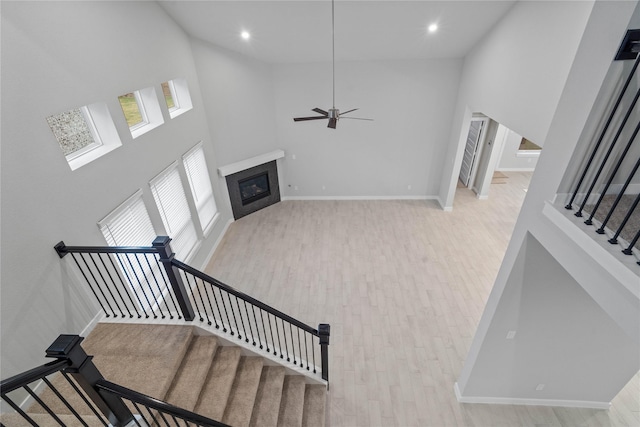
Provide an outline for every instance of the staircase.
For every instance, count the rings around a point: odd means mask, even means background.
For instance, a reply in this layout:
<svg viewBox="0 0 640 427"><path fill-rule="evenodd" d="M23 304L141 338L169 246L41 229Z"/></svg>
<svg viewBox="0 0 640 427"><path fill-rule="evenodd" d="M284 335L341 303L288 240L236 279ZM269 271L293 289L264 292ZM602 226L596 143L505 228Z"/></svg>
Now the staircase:
<svg viewBox="0 0 640 427"><path fill-rule="evenodd" d="M182 408L233 426L325 426L326 386L266 359L256 356L237 346L225 345L226 341L211 335L198 335L204 332L193 326L129 324L123 323L99 323L82 344L87 353L94 356L93 362L107 380ZM80 425L49 389L45 389L40 398L68 425ZM35 403L27 410L41 426L58 425L39 404ZM28 425L26 421L4 414L1 421L6 427ZM59 376L54 382L55 387L62 391L70 386ZM92 416L87 407L83 415ZM83 403L79 402L73 408L81 408Z"/></svg>

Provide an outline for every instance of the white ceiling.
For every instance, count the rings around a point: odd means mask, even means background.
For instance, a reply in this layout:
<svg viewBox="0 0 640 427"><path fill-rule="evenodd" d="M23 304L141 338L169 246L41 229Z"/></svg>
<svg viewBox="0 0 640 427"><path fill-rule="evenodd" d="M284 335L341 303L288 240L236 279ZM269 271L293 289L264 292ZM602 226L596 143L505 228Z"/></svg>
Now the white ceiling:
<svg viewBox="0 0 640 427"><path fill-rule="evenodd" d="M364 60L450 58L463 57L506 13L515 4L514 0L489 1L481 0L461 1L335 0L335 60ZM183 1L159 1L161 5L189 35L269 63L316 62L331 60L331 0L247 1L243 0L225 1L217 0ZM434 35L427 32L428 25L435 22L440 27ZM239 37L242 30L250 31L251 39L247 42Z"/></svg>

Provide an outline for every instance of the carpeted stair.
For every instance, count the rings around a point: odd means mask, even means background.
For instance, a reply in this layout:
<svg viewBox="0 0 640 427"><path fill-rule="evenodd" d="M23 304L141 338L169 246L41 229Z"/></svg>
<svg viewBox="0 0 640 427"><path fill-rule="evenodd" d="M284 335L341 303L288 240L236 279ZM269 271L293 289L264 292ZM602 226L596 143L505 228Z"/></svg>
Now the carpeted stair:
<svg viewBox="0 0 640 427"><path fill-rule="evenodd" d="M243 355L240 346L222 346L216 337L195 335L195 329L190 326L149 325L100 323L82 344L88 354L93 355L95 364L107 380L172 404L233 426L325 426L326 387L321 384L309 384L304 376L287 374L283 366L273 366L261 357ZM69 410L47 389L40 395L55 411L72 421ZM37 402L26 412L36 414L40 426L57 425ZM6 427L28 425L4 414L1 419ZM70 397L65 380L58 375L53 384ZM87 407L79 412L89 420L90 413ZM73 407L82 407L81 402L73 402Z"/></svg>

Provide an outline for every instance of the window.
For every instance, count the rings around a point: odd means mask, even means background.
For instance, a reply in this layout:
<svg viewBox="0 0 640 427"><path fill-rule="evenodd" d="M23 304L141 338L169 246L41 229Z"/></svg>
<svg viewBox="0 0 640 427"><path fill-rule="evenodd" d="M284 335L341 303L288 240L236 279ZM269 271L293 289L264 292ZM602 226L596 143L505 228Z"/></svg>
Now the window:
<svg viewBox="0 0 640 427"><path fill-rule="evenodd" d="M102 220L97 223L104 236L109 246L151 246L156 237L156 233L154 229L142 198L142 191L138 190L135 194L130 197Z"/></svg>
<svg viewBox="0 0 640 427"><path fill-rule="evenodd" d="M74 170L96 159L120 146L121 142L114 125L107 107L103 102L74 109L63 113L50 116L46 119L71 169Z"/></svg>
<svg viewBox="0 0 640 427"><path fill-rule="evenodd" d="M177 167L177 162L174 163L158 175L149 183L158 209L167 233L172 239L171 245L172 249L180 260L187 262L194 251L197 241L198 240L188 204Z"/></svg>
<svg viewBox="0 0 640 427"><path fill-rule="evenodd" d="M162 83L163 94L170 116L172 119L192 109L193 107L189 91L187 86L186 79L175 79Z"/></svg>
<svg viewBox="0 0 640 427"><path fill-rule="evenodd" d="M212 189L211 182L206 163L202 142L200 142L183 156L183 162L197 211L201 226L205 235L209 232L214 223L218 213Z"/></svg>
<svg viewBox="0 0 640 427"><path fill-rule="evenodd" d="M120 104L131 134L134 139L147 132L163 124L164 122L156 94L155 88L151 87L124 94L118 97Z"/></svg>

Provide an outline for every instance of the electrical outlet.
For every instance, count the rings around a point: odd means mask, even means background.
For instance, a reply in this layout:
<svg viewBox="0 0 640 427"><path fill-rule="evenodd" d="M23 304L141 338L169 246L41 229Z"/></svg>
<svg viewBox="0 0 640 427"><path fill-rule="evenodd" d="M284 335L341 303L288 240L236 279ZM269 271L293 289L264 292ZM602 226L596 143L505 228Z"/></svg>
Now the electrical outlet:
<svg viewBox="0 0 640 427"><path fill-rule="evenodd" d="M542 391L544 389L545 385L546 384L538 384L535 389L537 391Z"/></svg>
<svg viewBox="0 0 640 427"><path fill-rule="evenodd" d="M508 332L506 336L506 339L510 340L514 338L516 334L516 331L512 330Z"/></svg>

